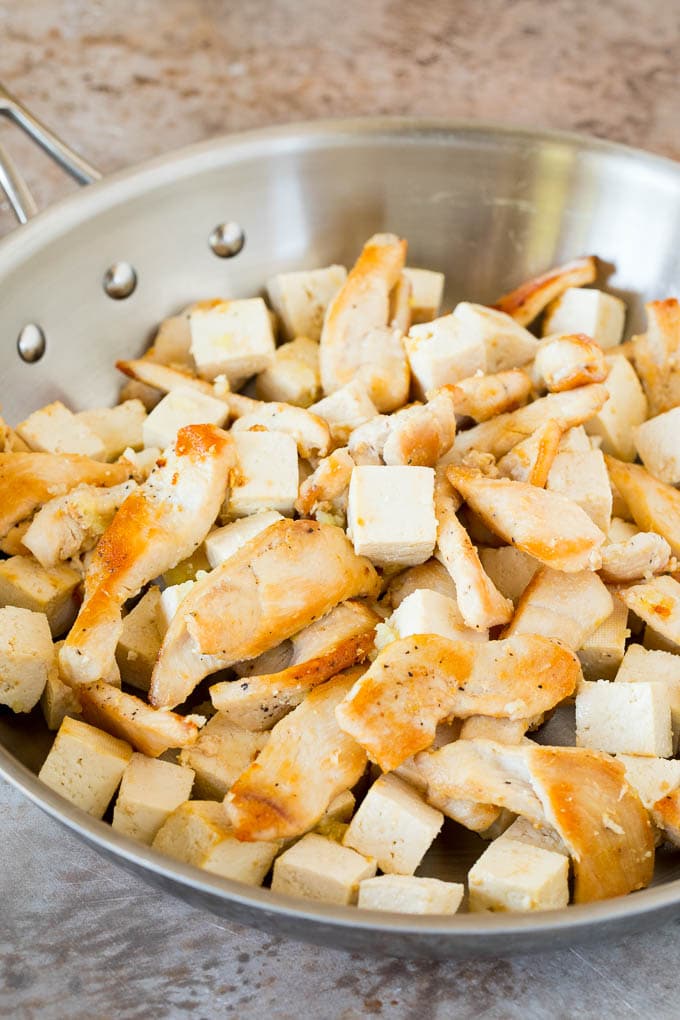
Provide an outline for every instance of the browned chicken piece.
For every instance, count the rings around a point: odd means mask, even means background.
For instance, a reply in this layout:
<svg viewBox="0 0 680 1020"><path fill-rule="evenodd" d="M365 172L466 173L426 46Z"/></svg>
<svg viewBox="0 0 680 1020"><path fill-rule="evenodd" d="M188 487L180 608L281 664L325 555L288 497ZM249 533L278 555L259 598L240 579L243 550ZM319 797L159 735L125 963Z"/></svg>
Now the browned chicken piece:
<svg viewBox="0 0 680 1020"><path fill-rule="evenodd" d="M647 333L634 339L633 356L635 367L644 387L649 403L649 416L655 416L680 405L680 303L675 297L664 300L647 303L648 326Z"/></svg>
<svg viewBox="0 0 680 1020"><path fill-rule="evenodd" d="M55 497L63 495L82 483L109 487L125 482L130 475L129 466L122 464L106 464L81 455L73 454L29 453L0 453L0 538L4 538L13 526L29 517L40 506Z"/></svg>
<svg viewBox="0 0 680 1020"><path fill-rule="evenodd" d="M159 363L146 357L138 359L117 361L116 366L119 370L130 378L160 391L166 394L180 387L189 387L211 397L218 397L215 389L211 383L199 378L187 370Z"/></svg>
<svg viewBox="0 0 680 1020"><path fill-rule="evenodd" d="M435 489L435 511L438 523L437 536L438 554L455 584L458 605L465 624L475 629L484 630L497 625L506 623L511 619L513 611L512 602L504 597L495 586L484 569L476 549L456 513L459 501L442 469L437 470Z"/></svg>
<svg viewBox="0 0 680 1020"><path fill-rule="evenodd" d="M251 730L267 730L301 702L310 690L346 669L365 660L374 647L375 627L380 620L378 614L360 602L348 601L335 607L328 614L301 631L290 640L286 666L277 672L217 683L209 689L214 707L239 725Z"/></svg>
<svg viewBox="0 0 680 1020"><path fill-rule="evenodd" d="M427 589L435 591L456 601L457 595L455 583L442 563L433 558L424 563L404 570L391 580L388 587L386 601L393 610L398 608L401 603L407 596L420 589Z"/></svg>
<svg viewBox="0 0 680 1020"><path fill-rule="evenodd" d="M391 415L380 415L354 430L349 441L349 452L356 464L434 466L450 448L455 437L456 421L454 406L449 394L440 392L425 404L413 404Z"/></svg>
<svg viewBox="0 0 680 1020"><path fill-rule="evenodd" d="M528 325L554 300L570 287L584 286L595 281L597 273L597 259L593 256L587 256L562 265L525 282L512 291L502 296L493 307L510 315L522 326Z"/></svg>
<svg viewBox="0 0 680 1020"><path fill-rule="evenodd" d="M384 463L382 455L385 444L390 434L391 422L391 416L382 414L374 417L360 425L351 432L348 442L348 451L356 465L380 465Z"/></svg>
<svg viewBox="0 0 680 1020"><path fill-rule="evenodd" d="M584 334L570 334L548 338L540 344L533 364L532 373L534 384L539 389L546 389L551 392L561 392L590 384L603 382L607 377L609 370L603 349L594 341Z"/></svg>
<svg viewBox="0 0 680 1020"><path fill-rule="evenodd" d="M447 477L481 519L486 526L505 541L549 566L567 572L575 572L586 569L598 569L601 565L600 548L605 540L605 535L593 522L581 507L559 494L529 484L502 479L491 479L451 465L447 470Z"/></svg>
<svg viewBox="0 0 680 1020"><path fill-rule="evenodd" d="M30 452L30 448L28 445L4 419L0 415L0 453L19 452Z"/></svg>
<svg viewBox="0 0 680 1020"><path fill-rule="evenodd" d="M527 403L532 390L532 381L527 372L521 369L512 369L493 374L471 376L454 384L445 386L427 396L432 397L437 393L447 392L452 398L457 415L471 418L478 422L483 422L499 414L512 411Z"/></svg>
<svg viewBox="0 0 680 1020"><path fill-rule="evenodd" d="M388 321L389 326L397 329L403 334L407 333L411 325L412 316L411 301L413 288L410 279L402 272L390 293Z"/></svg>
<svg viewBox="0 0 680 1020"><path fill-rule="evenodd" d="M610 456L604 456L610 479L625 502L637 525L644 531L652 531L662 536L669 543L673 555L680 558L680 491L672 486L662 482L654 477L641 466L620 461Z"/></svg>
<svg viewBox="0 0 680 1020"><path fill-rule="evenodd" d="M346 511L349 485L355 464L347 448L343 447L334 451L322 460L310 476L301 483L295 509L302 516L310 516L320 509L327 512Z"/></svg>
<svg viewBox="0 0 680 1020"><path fill-rule="evenodd" d="M590 570L568 573L542 566L532 577L519 598L513 618L503 635L538 634L561 641L574 651L578 651L590 635L612 615L613 601L610 593L598 574Z"/></svg>
<svg viewBox="0 0 680 1020"><path fill-rule="evenodd" d="M522 741L530 727L543 719L542 715L535 719L517 719L495 718L481 715L471 716L463 721L460 732L460 739L466 740L479 739L489 739L502 744L519 745Z"/></svg>
<svg viewBox="0 0 680 1020"><path fill-rule="evenodd" d="M324 457L330 448L331 438L328 425L322 418L308 410L297 406L280 402L255 402L258 406L241 414L235 401L230 397L224 397L236 419L232 427L233 432L262 428L271 431L289 433L296 441L300 456L306 458L312 456Z"/></svg>
<svg viewBox="0 0 680 1020"><path fill-rule="evenodd" d="M93 682L105 676L113 659L122 628L122 607L127 600L137 594L144 585L188 557L205 537L223 502L230 472L236 465L234 442L228 434L212 425L191 425L179 430L174 447L166 451L146 481L126 498L96 547L85 575L85 598L77 619L60 652L60 665L65 676L73 683Z"/></svg>
<svg viewBox="0 0 680 1020"><path fill-rule="evenodd" d="M230 558L196 583L183 601L165 636L154 671L150 691L150 702L158 707L172 707L183 702L203 677L241 661L253 658L286 640L345 600L357 596L376 595L380 580L368 559L356 555L349 540L340 528L305 520L294 521L282 519L257 535Z"/></svg>
<svg viewBox="0 0 680 1020"><path fill-rule="evenodd" d="M551 467L558 452L563 430L556 421L549 419L530 436L517 444L499 460L497 465L500 476L516 481L523 482L542 488L546 485Z"/></svg>
<svg viewBox="0 0 680 1020"><path fill-rule="evenodd" d="M650 815L654 823L660 830L667 841L676 847L680 847L680 789L675 789L669 794L656 801L650 809Z"/></svg>
<svg viewBox="0 0 680 1020"><path fill-rule="evenodd" d="M614 589L622 602L647 624L669 641L680 647L680 583L671 576L665 575L632 586Z"/></svg>
<svg viewBox="0 0 680 1020"><path fill-rule="evenodd" d="M312 691L302 703L273 728L269 740L257 759L238 778L225 798L226 811L239 839L249 841L261 839L273 840L301 835L317 823L334 797L357 783L366 768L366 754L359 744L338 727L334 711L360 674L360 669L354 669L331 680Z"/></svg>
<svg viewBox="0 0 680 1020"><path fill-rule="evenodd" d="M454 641L435 635L416 635L387 644L338 709L337 716L341 727L356 739L385 771L395 768L407 758L433 744L437 724L449 717L463 719L473 714L518 720L534 716L549 710L573 692L582 672L574 653L547 638L531 635L484 643Z"/></svg>
<svg viewBox="0 0 680 1020"><path fill-rule="evenodd" d="M328 306L320 342L320 367L324 392L329 395L360 374L370 384L371 396L380 411L394 410L406 401L408 388L403 392L402 379L390 379L399 361L403 367L397 374L408 378L408 365L405 353L390 341L390 293L401 278L406 256L406 242L391 234L378 234L370 238L344 284ZM367 338L375 331L379 332L367 344Z"/></svg>
<svg viewBox="0 0 680 1020"><path fill-rule="evenodd" d="M671 549L669 543L661 536L653 532L640 532L627 539L605 545L602 549L602 567L599 573L604 581L614 584L643 579L664 571L671 565Z"/></svg>
<svg viewBox="0 0 680 1020"><path fill-rule="evenodd" d="M100 681L79 686L77 692L84 720L114 736L127 740L137 750L151 757L158 757L170 748L187 748L195 743L201 726L206 722L205 717L198 715L183 716L173 712L154 709L138 697L125 693L108 683Z"/></svg>

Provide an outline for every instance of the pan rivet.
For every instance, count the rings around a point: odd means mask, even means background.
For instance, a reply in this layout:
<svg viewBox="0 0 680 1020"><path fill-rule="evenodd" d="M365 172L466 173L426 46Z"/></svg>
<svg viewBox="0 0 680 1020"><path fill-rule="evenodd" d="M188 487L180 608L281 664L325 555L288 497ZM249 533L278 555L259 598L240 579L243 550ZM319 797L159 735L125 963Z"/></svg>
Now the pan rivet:
<svg viewBox="0 0 680 1020"><path fill-rule="evenodd" d="M45 335L41 327L33 323L29 323L22 328L18 336L17 343L18 352L23 361L29 363L33 363L39 361L45 353L46 343Z"/></svg>
<svg viewBox="0 0 680 1020"><path fill-rule="evenodd" d="M212 250L216 255L222 258L228 258L237 255L243 248L245 241L245 233L243 229L238 223L232 221L218 224L210 234L209 243Z"/></svg>
<svg viewBox="0 0 680 1020"><path fill-rule="evenodd" d="M137 276L133 267L128 262L116 262L106 272L104 276L103 283L104 289L108 296L114 299L118 300L126 298L132 294L136 287L137 283Z"/></svg>

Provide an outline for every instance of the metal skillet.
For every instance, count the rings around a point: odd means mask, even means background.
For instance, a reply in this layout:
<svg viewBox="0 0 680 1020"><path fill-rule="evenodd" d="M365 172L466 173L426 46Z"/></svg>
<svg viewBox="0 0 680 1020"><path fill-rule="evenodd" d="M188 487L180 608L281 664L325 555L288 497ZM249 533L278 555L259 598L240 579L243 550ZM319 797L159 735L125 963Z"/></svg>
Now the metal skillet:
<svg viewBox="0 0 680 1020"><path fill-rule="evenodd" d="M486 302L532 274L580 254L595 253L612 269L607 286L628 301L630 333L644 327L643 302L676 293L680 277L680 165L631 149L573 135L408 119L323 122L240 134L196 146L98 181L99 173L52 134L0 86L0 112L10 116L87 188L38 215L29 191L6 154L0 150L0 180L22 225L0 244L0 372L3 412L12 423L56 397L77 409L114 402L118 386L113 361L141 352L159 320L201 296L257 293L270 273L352 260L366 236L385 228L409 238L409 262L446 273L448 307L460 298ZM680 906L680 857L659 853L654 886L628 897L534 915L461 915L446 919L376 913L314 904L243 886L168 860L85 815L42 785L36 777L50 739L38 712L22 718L0 712L0 774L48 813L123 866L192 903L232 919L284 935L357 951L409 957L504 955L608 938L658 924ZM426 857L423 873L460 880L481 848L481 840L451 824ZM568 742L570 723L564 714L550 723L544 742Z"/></svg>

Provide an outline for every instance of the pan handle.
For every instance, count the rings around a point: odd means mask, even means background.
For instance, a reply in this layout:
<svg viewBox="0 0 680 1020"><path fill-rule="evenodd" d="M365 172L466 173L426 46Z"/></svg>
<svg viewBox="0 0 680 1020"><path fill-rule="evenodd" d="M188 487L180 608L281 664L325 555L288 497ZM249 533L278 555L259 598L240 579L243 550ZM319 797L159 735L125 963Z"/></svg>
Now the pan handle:
<svg viewBox="0 0 680 1020"><path fill-rule="evenodd" d="M88 184L101 178L101 173L65 143L37 118L0 83L0 113L16 124L59 165L77 181L82 184ZM0 187L4 192L19 222L24 223L37 212L37 206L28 186L4 148L0 145Z"/></svg>

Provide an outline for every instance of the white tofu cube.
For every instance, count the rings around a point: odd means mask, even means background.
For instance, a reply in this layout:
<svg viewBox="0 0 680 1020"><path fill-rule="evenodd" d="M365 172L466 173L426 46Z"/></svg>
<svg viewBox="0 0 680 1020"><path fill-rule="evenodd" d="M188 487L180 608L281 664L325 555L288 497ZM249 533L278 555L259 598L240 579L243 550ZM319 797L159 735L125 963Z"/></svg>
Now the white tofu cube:
<svg viewBox="0 0 680 1020"><path fill-rule="evenodd" d="M213 302L209 307L197 307L190 313L191 349L198 373L204 379L213 380L219 375L224 374L233 388L237 388L249 377L266 369L273 361L275 346L270 314L262 297L238 300Z"/></svg>
<svg viewBox="0 0 680 1020"><path fill-rule="evenodd" d="M69 453L85 455L98 460L104 460L106 456L105 445L96 433L82 420L58 400L32 413L27 419L16 426L16 432L29 446L32 450L53 453Z"/></svg>
<svg viewBox="0 0 680 1020"><path fill-rule="evenodd" d="M265 510L247 517L242 518L220 528L215 529L209 533L204 542L207 558L211 568L215 568L232 556L249 541L277 521L283 519L281 514L274 510Z"/></svg>
<svg viewBox="0 0 680 1020"><path fill-rule="evenodd" d="M508 314L482 305L465 302L460 302L453 311L453 318L463 326L463 335L466 339L473 340L484 345L486 354L486 372L493 373L522 366L533 360L540 342L528 330L521 326Z"/></svg>
<svg viewBox="0 0 680 1020"><path fill-rule="evenodd" d="M86 723L67 716L63 721L50 751L39 773L40 780L67 800L96 818L102 818L121 780L126 767L133 753L132 748L128 743Z"/></svg>
<svg viewBox="0 0 680 1020"><path fill-rule="evenodd" d="M116 660L123 681L142 691L148 691L151 680L151 676L162 642L162 636L158 626L158 618L161 593L157 586L152 586L137 604L123 619L122 631L116 650Z"/></svg>
<svg viewBox="0 0 680 1020"><path fill-rule="evenodd" d="M434 469L426 467L365 465L354 468L350 482L348 504L348 531L358 555L364 555L379 565L393 565L410 566L422 563L432 556L436 542L437 524L434 508Z"/></svg>
<svg viewBox="0 0 680 1020"><path fill-rule="evenodd" d="M464 886L459 883L446 882L431 878L395 875L384 875L362 881L359 888L358 908L410 914L429 914L440 915L455 914L459 909L464 893Z"/></svg>
<svg viewBox="0 0 680 1020"><path fill-rule="evenodd" d="M229 412L226 403L189 387L180 386L165 395L143 422L143 438L145 447L158 447L162 450L174 443L178 430L185 426L199 424L214 424L221 427L227 420Z"/></svg>
<svg viewBox="0 0 680 1020"><path fill-rule="evenodd" d="M643 624L644 628L642 642L643 648L651 650L661 650L676 655L680 654L680 645L677 643L665 637L648 624ZM636 618L634 612L630 615Z"/></svg>
<svg viewBox="0 0 680 1020"><path fill-rule="evenodd" d="M558 493L571 500L582 508L596 525L606 534L610 528L612 509L612 491L603 454L598 450L590 450L586 452L558 452L549 471L546 488Z"/></svg>
<svg viewBox="0 0 680 1020"><path fill-rule="evenodd" d="M519 599L514 616L506 631L506 636L521 634L537 634L562 641L575 651L579 650L587 639L613 613L613 598L597 574L590 571L567 573L543 567L535 575Z"/></svg>
<svg viewBox="0 0 680 1020"><path fill-rule="evenodd" d="M375 417L379 412L371 399L365 385L355 379L311 406L307 409L326 421L334 441L340 444L346 443L352 431Z"/></svg>
<svg viewBox="0 0 680 1020"><path fill-rule="evenodd" d="M70 627L77 613L78 605L75 593L81 581L81 574L65 564L59 564L48 569L43 568L32 556L15 556L0 562L0 606L14 606L46 614L53 636L59 636Z"/></svg>
<svg viewBox="0 0 680 1020"><path fill-rule="evenodd" d="M404 343L417 393L421 398L429 392L443 385L450 384L487 370L486 346L482 338L470 335L463 324L451 314L431 321L411 327Z"/></svg>
<svg viewBox="0 0 680 1020"><path fill-rule="evenodd" d="M591 634L586 638L577 654L586 680L614 680L625 654L625 643L630 634L628 627L628 608L617 599L613 599L613 613Z"/></svg>
<svg viewBox="0 0 680 1020"><path fill-rule="evenodd" d="M44 614L12 606L0 607L0 704L7 705L13 712L28 712L37 704L51 675L56 674L56 658L48 620Z"/></svg>
<svg viewBox="0 0 680 1020"><path fill-rule="evenodd" d="M58 731L66 716L79 717L81 713L80 703L76 691L61 678L57 663L55 668L49 671L46 684L40 699L40 706L48 729ZM60 642L55 648L55 653L59 646Z"/></svg>
<svg viewBox="0 0 680 1020"><path fill-rule="evenodd" d="M392 774L384 774L372 785L352 820L344 838L344 845L351 848L368 857L375 858L378 866L384 873L412 875L417 868L442 827L444 817L442 813L428 805L416 791L406 783Z"/></svg>
<svg viewBox="0 0 680 1020"><path fill-rule="evenodd" d="M326 311L329 304L346 281L347 272L344 266L334 264L327 267L310 270L296 271L278 274L267 282L267 293L272 306L279 317L285 336L290 340L300 336L319 341Z"/></svg>
<svg viewBox="0 0 680 1020"><path fill-rule="evenodd" d="M647 420L633 430L634 443L642 462L649 472L661 481L673 485L680 483L680 406Z"/></svg>
<svg viewBox="0 0 680 1020"><path fill-rule="evenodd" d="M157 625L160 634L164 636L178 610L181 603L195 585L195 580L188 580L177 584L168 586L161 593L157 606Z"/></svg>
<svg viewBox="0 0 680 1020"><path fill-rule="evenodd" d="M476 631L465 626L456 600L430 589L417 589L403 600L387 622L387 626L391 627L400 639L416 634L435 634L455 640L483 641L488 639L488 631Z"/></svg>
<svg viewBox="0 0 680 1020"><path fill-rule="evenodd" d="M199 798L222 800L238 777L256 758L269 738L269 733L249 731L230 721L226 715L218 711L201 730L194 745L181 751L179 761L195 771L195 793Z"/></svg>
<svg viewBox="0 0 680 1020"><path fill-rule="evenodd" d="M319 361L319 344L305 336L301 336L278 347L271 365L257 376L256 385L256 394L259 399L267 401L279 401L307 408L321 397L321 385Z"/></svg>
<svg viewBox="0 0 680 1020"><path fill-rule="evenodd" d="M191 769L157 759L153 759L139 753L134 753L123 774L120 788L114 808L112 827L123 834L150 846L160 828L175 809L189 799L194 777Z"/></svg>
<svg viewBox="0 0 680 1020"><path fill-rule="evenodd" d="M444 291L445 278L443 273L419 268L405 267L403 273L411 285L410 307L412 325L429 322L438 315Z"/></svg>
<svg viewBox="0 0 680 1020"><path fill-rule="evenodd" d="M603 348L611 348L620 343L623 335L626 310L624 302L616 297L596 289L573 287L568 289L548 306L543 321L543 336L562 334L585 334L593 339Z"/></svg>
<svg viewBox="0 0 680 1020"><path fill-rule="evenodd" d="M567 906L569 901L568 877L569 871L569 861L563 854L507 839L498 839L491 843L470 870L468 876L470 911L522 912L559 909Z"/></svg>
<svg viewBox="0 0 680 1020"><path fill-rule="evenodd" d="M561 438L558 449L559 453L566 452L573 452L586 453L593 449L591 439L587 434L583 426L577 426L565 431Z"/></svg>
<svg viewBox="0 0 680 1020"><path fill-rule="evenodd" d="M266 510L275 510L284 515L292 515L298 494L299 476L297 445L295 439L285 432L246 431L233 433L239 462L238 478L233 483L228 500L228 513L230 517L243 517Z"/></svg>
<svg viewBox="0 0 680 1020"><path fill-rule="evenodd" d="M539 568L540 563L528 554L512 546L507 546L499 548L480 548L479 553L483 568L495 586L505 598L510 598L515 605Z"/></svg>
<svg viewBox="0 0 680 1020"><path fill-rule="evenodd" d="M631 644L625 654L615 678L616 682L636 683L643 682L653 682L662 684L667 688L670 703L675 753L680 741L680 656L663 650L652 650L636 644Z"/></svg>
<svg viewBox="0 0 680 1020"><path fill-rule="evenodd" d="M626 779L638 794L645 808L651 810L658 800L669 795L680 786L680 761L634 755L620 754L616 757L624 766L626 773Z"/></svg>
<svg viewBox="0 0 680 1020"><path fill-rule="evenodd" d="M669 758L673 752L670 700L667 688L662 684L645 682L635 683L611 683L607 681L588 682L584 681L578 687L576 698L576 746L604 751L612 754L623 753Z"/></svg>
<svg viewBox="0 0 680 1020"><path fill-rule="evenodd" d="M344 905L357 903L359 886L362 881L375 875L376 869L375 862L356 852L316 833L308 833L276 859L274 866L271 888L275 892L317 901Z"/></svg>
<svg viewBox="0 0 680 1020"><path fill-rule="evenodd" d="M550 826L540 827L535 826L529 819L519 816L497 837L496 842L503 840L509 840L526 844L546 850L561 854L568 858L571 854L557 831Z"/></svg>
<svg viewBox="0 0 680 1020"><path fill-rule="evenodd" d="M635 370L624 356L617 355L609 359L610 368L609 375L603 384L609 393L609 397L601 410L586 423L585 428L589 435L602 437L602 451L625 461L634 461L636 454L633 432L634 427L642 423L647 417L647 400Z"/></svg>
<svg viewBox="0 0 680 1020"><path fill-rule="evenodd" d="M143 427L147 412L141 401L135 399L126 401L112 408L101 408L84 411L76 415L77 419L88 427L103 443L105 460L112 461L117 459L128 447L138 451L143 445Z"/></svg>

